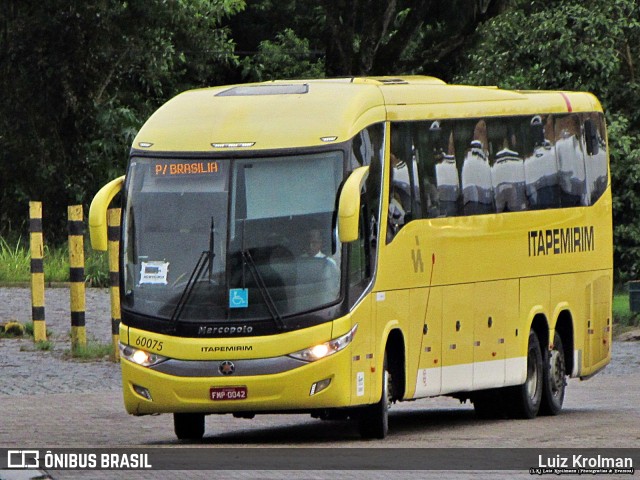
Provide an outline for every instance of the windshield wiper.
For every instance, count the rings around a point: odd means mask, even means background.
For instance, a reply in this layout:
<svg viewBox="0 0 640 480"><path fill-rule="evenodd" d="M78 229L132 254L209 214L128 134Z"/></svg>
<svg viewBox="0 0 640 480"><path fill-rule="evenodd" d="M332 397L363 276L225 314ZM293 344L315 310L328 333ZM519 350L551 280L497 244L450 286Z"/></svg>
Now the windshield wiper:
<svg viewBox="0 0 640 480"><path fill-rule="evenodd" d="M212 216L211 218L211 223L209 241L209 249L202 252L185 286L173 312L171 319L171 321L175 326L192 294L195 286L205 270L208 266L209 281L211 281L213 273L213 261L215 256L214 249L214 221Z"/></svg>
<svg viewBox="0 0 640 480"><path fill-rule="evenodd" d="M243 261L242 269L243 289L244 287L244 271L245 265L249 265L249 270L255 282L259 289L266 307L279 330L285 330L285 325L266 284L250 252L245 248L245 223L243 220L242 243L241 254Z"/></svg>
<svg viewBox="0 0 640 480"><path fill-rule="evenodd" d="M284 330L285 326L281 316L278 311L274 301L270 294L269 290L249 251L245 250L242 250L242 257L245 263L249 265L249 270L253 277L260 291L267 309L280 330Z"/></svg>

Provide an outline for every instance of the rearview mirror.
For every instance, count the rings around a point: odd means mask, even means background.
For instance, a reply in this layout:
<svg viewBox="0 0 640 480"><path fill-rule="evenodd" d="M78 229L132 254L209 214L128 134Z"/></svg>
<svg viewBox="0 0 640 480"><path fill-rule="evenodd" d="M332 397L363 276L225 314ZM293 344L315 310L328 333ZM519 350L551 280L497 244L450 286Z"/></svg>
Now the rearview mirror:
<svg viewBox="0 0 640 480"><path fill-rule="evenodd" d="M362 187L368 176L369 172L369 166L364 166L358 168L353 171L344 184L340 193L338 209L338 233L340 241L344 243L349 243L357 240L359 236L359 223L360 199Z"/></svg>
<svg viewBox="0 0 640 480"><path fill-rule="evenodd" d="M122 176L108 183L100 189L94 198L91 204L89 214L89 227L91 243L93 250L106 251L108 247L107 214L107 210L114 197L123 187L125 176Z"/></svg>

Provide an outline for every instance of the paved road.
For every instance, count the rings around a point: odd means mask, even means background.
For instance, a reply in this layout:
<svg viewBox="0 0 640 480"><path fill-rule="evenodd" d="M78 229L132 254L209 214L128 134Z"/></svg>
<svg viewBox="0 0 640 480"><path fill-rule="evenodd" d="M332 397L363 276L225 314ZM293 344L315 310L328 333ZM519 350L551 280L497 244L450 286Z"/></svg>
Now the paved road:
<svg viewBox="0 0 640 480"><path fill-rule="evenodd" d="M353 426L345 422L322 422L303 415L280 416L268 415L249 420L235 419L230 416L207 416L207 434L197 448L292 447L386 448L481 447L579 448L592 447L640 447L640 342L615 342L613 363L601 374L586 382L570 380L563 413L556 417L541 417L533 421L496 420L483 422L475 418L472 407L447 398L428 399L394 406L390 416L390 435L385 441L361 441ZM68 348L68 298L65 290L47 291L47 322L56 346L52 352L34 352L30 341L0 339L0 447L10 448L113 447L191 447L174 439L171 416L131 417L125 413L121 400L119 366L107 361L84 363L64 358L64 350ZM104 291L88 291L87 312L87 333L106 343L110 341L108 292ZM336 472L216 472L190 471L179 474L184 478L335 478ZM7 314L22 321L28 320L30 313L28 289L0 289L0 321L8 320ZM467 478L468 472L379 472L349 473L353 478ZM95 478L119 478L112 472L92 472L50 471L55 479ZM128 479L174 478L176 472L130 472ZM492 472L483 478L512 478L515 472ZM516 472L523 478L530 478L528 472Z"/></svg>

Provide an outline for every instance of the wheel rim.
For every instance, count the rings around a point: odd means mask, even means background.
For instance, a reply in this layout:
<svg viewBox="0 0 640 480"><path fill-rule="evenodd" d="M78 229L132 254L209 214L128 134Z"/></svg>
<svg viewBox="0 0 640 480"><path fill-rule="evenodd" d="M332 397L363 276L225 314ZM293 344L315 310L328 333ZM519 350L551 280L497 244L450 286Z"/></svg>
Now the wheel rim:
<svg viewBox="0 0 640 480"><path fill-rule="evenodd" d="M555 349L550 352L550 360L549 383L551 394L556 398L561 397L565 384L565 367L564 358L558 350Z"/></svg>
<svg viewBox="0 0 640 480"><path fill-rule="evenodd" d="M385 370L384 375L384 380L383 387L385 394L386 409L388 410L390 407L392 403L392 390L391 392L392 385L391 380L391 376L389 372Z"/></svg>
<svg viewBox="0 0 640 480"><path fill-rule="evenodd" d="M530 399L534 399L536 397L539 383L538 380L540 372L538 371L535 353L532 351L530 351L528 357L527 375L526 386L527 393Z"/></svg>

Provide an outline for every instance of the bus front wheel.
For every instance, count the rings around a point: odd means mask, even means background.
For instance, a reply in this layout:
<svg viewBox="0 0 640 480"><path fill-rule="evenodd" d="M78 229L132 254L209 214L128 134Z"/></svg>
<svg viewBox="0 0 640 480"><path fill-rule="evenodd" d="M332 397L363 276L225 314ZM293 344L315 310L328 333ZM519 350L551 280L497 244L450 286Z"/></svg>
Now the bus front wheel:
<svg viewBox="0 0 640 480"><path fill-rule="evenodd" d="M196 413L174 413L174 428L177 438L181 440L201 440L204 434L205 428L205 418L204 414Z"/></svg>
<svg viewBox="0 0 640 480"><path fill-rule="evenodd" d="M380 400L375 404L363 408L360 412L358 420L359 431L362 437L366 439L384 439L388 432L388 412L392 397L392 379L388 367L386 354L385 354L383 371L382 376L382 392Z"/></svg>
<svg viewBox="0 0 640 480"><path fill-rule="evenodd" d="M544 369L542 353L537 334L532 330L529 335L528 343L527 364L527 375L524 383L515 387L511 387L511 416L518 418L532 419L537 416L542 400L542 396L544 376Z"/></svg>
<svg viewBox="0 0 640 480"><path fill-rule="evenodd" d="M557 415L561 410L565 394L566 384L566 365L564 351L562 341L560 335L556 332L554 336L553 345L550 351L547 353L544 366L544 377L542 403L540 409L541 415Z"/></svg>

